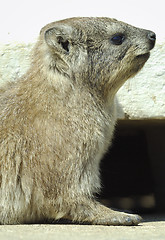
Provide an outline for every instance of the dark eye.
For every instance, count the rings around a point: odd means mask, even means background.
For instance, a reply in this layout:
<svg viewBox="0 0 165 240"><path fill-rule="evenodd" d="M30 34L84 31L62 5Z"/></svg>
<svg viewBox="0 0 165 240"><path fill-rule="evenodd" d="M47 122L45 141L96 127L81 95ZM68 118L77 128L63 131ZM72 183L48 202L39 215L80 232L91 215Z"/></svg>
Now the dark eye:
<svg viewBox="0 0 165 240"><path fill-rule="evenodd" d="M122 34L115 34L111 39L112 44L117 45L121 45L124 41L125 40L125 36Z"/></svg>

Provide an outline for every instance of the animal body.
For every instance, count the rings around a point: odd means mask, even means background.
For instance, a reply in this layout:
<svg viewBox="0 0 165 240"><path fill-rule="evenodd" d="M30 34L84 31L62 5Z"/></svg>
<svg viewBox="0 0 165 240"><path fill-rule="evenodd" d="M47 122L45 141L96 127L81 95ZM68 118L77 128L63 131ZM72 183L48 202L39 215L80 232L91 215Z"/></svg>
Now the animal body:
<svg viewBox="0 0 165 240"><path fill-rule="evenodd" d="M72 18L48 24L41 31L38 40L32 52L31 65L26 74L13 83L7 83L0 89L0 224L7 224L36 223L47 219L68 219L74 222L107 225L137 225L141 220L140 216L121 212L115 211L104 206L95 200L95 195L100 189L99 163L111 143L116 120L115 103L115 94L127 79L135 75L143 66L149 57L150 51L155 45L155 34L149 30L140 29L114 19L106 18Z"/></svg>

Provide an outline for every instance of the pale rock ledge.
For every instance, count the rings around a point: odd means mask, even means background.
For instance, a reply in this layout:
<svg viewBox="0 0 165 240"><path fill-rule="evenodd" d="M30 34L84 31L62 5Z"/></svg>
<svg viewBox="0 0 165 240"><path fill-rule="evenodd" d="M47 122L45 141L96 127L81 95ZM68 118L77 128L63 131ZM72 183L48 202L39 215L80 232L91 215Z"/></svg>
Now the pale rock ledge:
<svg viewBox="0 0 165 240"><path fill-rule="evenodd" d="M165 42L163 43L157 43L154 49L151 54L150 58L141 71L133 78L128 80L124 85L118 92L118 117L121 119L165 119ZM23 74L25 73L29 66L29 62L30 52L34 44L35 43L24 44L26 43L11 43L7 44L0 44L0 86L6 81L14 81Z"/></svg>

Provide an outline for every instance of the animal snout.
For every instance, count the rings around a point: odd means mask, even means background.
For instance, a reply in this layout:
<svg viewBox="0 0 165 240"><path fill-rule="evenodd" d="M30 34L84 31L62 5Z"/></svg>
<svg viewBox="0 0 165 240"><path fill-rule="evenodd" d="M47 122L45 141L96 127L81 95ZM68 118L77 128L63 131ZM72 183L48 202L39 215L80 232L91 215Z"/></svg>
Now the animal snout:
<svg viewBox="0 0 165 240"><path fill-rule="evenodd" d="M150 50L153 49L154 46L156 41L156 34L154 32L150 31L149 31L147 35L148 40L149 38L150 44Z"/></svg>

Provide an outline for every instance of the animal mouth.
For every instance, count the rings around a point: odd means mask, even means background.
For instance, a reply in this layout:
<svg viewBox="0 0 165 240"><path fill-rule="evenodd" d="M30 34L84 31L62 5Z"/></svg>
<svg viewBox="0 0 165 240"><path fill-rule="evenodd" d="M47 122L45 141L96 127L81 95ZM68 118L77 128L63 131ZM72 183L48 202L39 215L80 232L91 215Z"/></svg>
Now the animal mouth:
<svg viewBox="0 0 165 240"><path fill-rule="evenodd" d="M147 53L138 55L136 58L141 59L146 59L147 60L150 56L150 52Z"/></svg>

